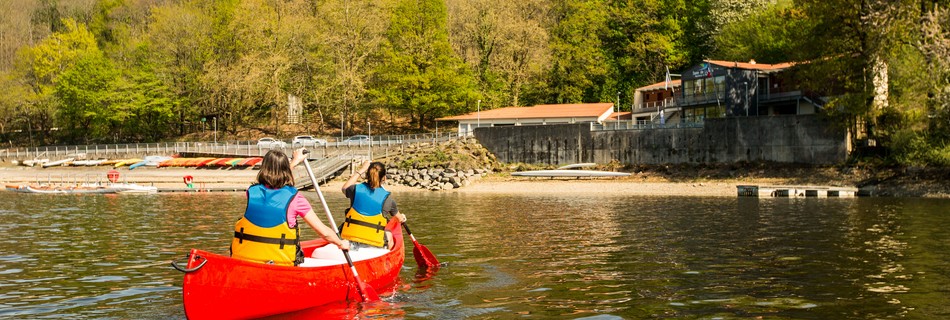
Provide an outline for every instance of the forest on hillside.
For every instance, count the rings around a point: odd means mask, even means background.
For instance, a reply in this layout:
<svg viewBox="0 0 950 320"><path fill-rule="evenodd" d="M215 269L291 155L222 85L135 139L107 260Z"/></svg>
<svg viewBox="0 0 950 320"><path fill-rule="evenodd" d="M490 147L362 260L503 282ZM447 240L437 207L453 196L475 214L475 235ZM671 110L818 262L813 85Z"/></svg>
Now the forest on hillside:
<svg viewBox="0 0 950 320"><path fill-rule="evenodd" d="M888 154L886 162L950 165L950 0L275 0L0 0L0 135L4 147L64 144L168 141L214 127L226 137L247 129L281 138L298 133L322 135L361 133L369 123L374 133L393 134L432 130L438 117L494 108L552 103L617 102L621 110L629 110L635 88L663 80L668 69L674 72L708 59L764 62L803 62L798 82L809 91L833 87L845 89L825 106L823 113L843 124L863 128Z"/></svg>

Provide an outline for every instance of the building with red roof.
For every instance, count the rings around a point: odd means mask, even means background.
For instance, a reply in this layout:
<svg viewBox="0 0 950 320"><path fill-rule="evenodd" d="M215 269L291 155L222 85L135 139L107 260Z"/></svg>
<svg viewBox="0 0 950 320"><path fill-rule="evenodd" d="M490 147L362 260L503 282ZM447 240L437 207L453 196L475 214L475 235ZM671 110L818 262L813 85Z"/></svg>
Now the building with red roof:
<svg viewBox="0 0 950 320"><path fill-rule="evenodd" d="M602 123L614 114L614 103L584 103L582 104L552 104L523 107L509 107L487 110L482 110L462 115L439 118L436 121L458 121L459 135L470 135L476 127L535 125L576 123Z"/></svg>

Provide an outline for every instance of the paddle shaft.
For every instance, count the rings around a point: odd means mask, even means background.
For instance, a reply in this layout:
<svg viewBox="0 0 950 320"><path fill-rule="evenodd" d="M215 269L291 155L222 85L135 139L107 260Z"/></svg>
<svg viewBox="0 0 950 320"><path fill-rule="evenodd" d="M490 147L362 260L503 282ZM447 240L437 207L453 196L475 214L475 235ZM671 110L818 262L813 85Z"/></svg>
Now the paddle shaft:
<svg viewBox="0 0 950 320"><path fill-rule="evenodd" d="M413 235L407 224L403 223L402 225L414 243L417 243L417 241L415 237Z"/></svg>
<svg viewBox="0 0 950 320"><path fill-rule="evenodd" d="M317 180L308 160L304 159L305 167L308 174L321 202L322 206L331 225L331 229L335 229L336 224L333 218L324 196L320 188ZM364 284L361 280L353 262L349 254L348 250L342 250L346 260L356 280L358 289L359 289L364 300L370 300L369 295L376 296L376 293L371 294L366 291L368 291ZM378 301L378 296L374 299ZM306 149L305 154L309 153ZM341 236L338 231L337 235Z"/></svg>

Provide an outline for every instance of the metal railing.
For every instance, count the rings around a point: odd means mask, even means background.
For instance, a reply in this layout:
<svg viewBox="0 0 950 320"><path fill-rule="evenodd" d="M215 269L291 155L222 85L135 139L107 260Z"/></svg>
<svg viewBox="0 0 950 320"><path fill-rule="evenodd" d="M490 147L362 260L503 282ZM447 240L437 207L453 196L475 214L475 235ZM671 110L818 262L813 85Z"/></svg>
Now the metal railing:
<svg viewBox="0 0 950 320"><path fill-rule="evenodd" d="M677 107L676 99L672 98L668 98L660 101L656 101L646 102L636 105L632 111L633 113L654 112L671 107Z"/></svg>
<svg viewBox="0 0 950 320"><path fill-rule="evenodd" d="M607 124L591 123L591 131L605 131L628 130L668 129L702 128L704 126L702 122L687 122L667 123L663 124L650 122L634 121L625 121L621 122L612 122Z"/></svg>
<svg viewBox="0 0 950 320"><path fill-rule="evenodd" d="M170 155L184 153L215 154L228 155L261 156L273 148L258 145L256 141L229 141L225 142L172 142L150 143L120 144L107 144L60 146L45 146L30 148L11 148L0 150L0 158L25 160L30 159L61 159L65 158L88 159L97 159L130 155ZM318 156L327 157L343 152L349 152L360 149L370 152L375 148L380 147L390 149L417 143L428 142L432 143L446 141L459 137L456 132L441 132L437 134L432 133L391 136L372 136L371 140L347 141L337 141L329 142L325 145L311 148ZM294 146L288 145L276 148L288 151L293 150Z"/></svg>

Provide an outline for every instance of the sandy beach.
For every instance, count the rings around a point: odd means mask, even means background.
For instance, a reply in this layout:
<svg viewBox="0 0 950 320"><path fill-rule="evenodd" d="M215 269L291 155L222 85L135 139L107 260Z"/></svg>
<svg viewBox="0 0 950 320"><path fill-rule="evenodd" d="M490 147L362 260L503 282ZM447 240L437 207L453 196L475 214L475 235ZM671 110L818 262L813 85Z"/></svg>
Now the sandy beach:
<svg viewBox="0 0 950 320"><path fill-rule="evenodd" d="M496 173L481 178L466 187L445 191L431 191L400 185L386 185L387 189L396 192L435 192L525 194L529 193L562 194L635 195L652 196L736 196L736 184L724 182L671 182L641 181L633 177L608 179L561 179L512 177L502 173ZM115 169L120 172L120 181L145 185L153 185L160 188L184 188L183 176L193 176L195 187L244 188L254 181L257 171L252 169L210 169L141 167L133 170L126 168ZM106 182L106 172L113 169L108 167L69 167L35 168L18 166L0 166L0 182L7 184L22 184L43 183L64 184L101 181ZM324 185L325 189L334 190L340 187L344 181L346 174ZM301 169L296 174L305 174Z"/></svg>

